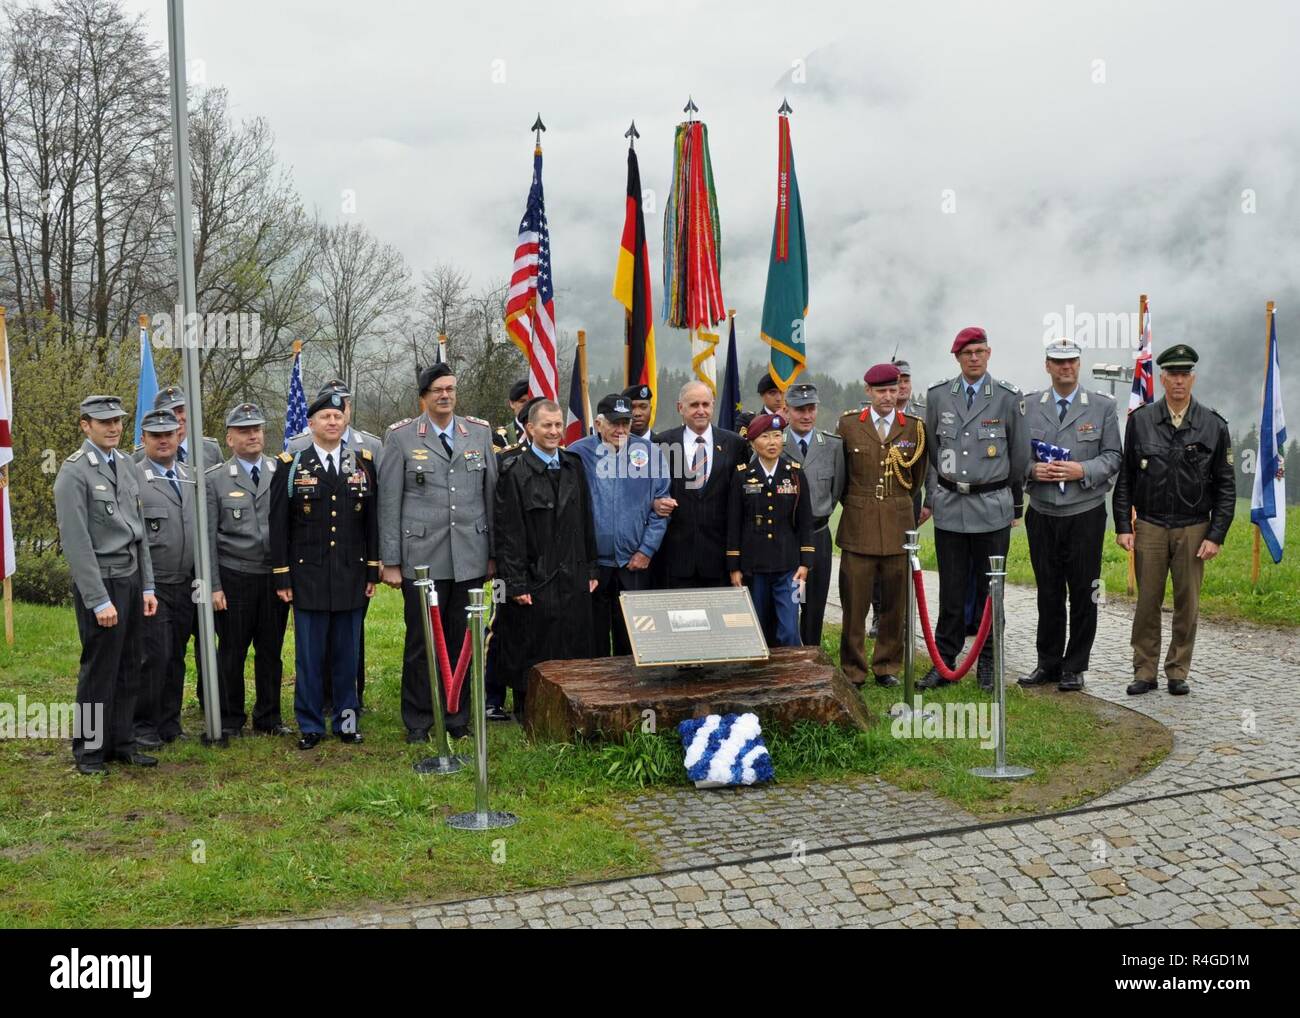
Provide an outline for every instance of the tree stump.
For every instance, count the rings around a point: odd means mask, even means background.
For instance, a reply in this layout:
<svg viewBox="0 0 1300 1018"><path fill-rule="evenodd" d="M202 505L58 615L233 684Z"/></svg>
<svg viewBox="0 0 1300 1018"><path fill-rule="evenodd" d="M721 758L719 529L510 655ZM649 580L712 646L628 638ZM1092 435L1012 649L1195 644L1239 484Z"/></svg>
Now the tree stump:
<svg viewBox="0 0 1300 1018"><path fill-rule="evenodd" d="M530 672L524 727L538 740L568 742L579 736L590 739L615 738L642 725L646 711L653 711L655 728L663 731L685 719L712 714L755 712L763 726L786 728L799 721L866 729L872 720L856 689L818 647L774 648L768 661L681 668L671 666L636 668L631 657L550 661L539 663Z"/></svg>

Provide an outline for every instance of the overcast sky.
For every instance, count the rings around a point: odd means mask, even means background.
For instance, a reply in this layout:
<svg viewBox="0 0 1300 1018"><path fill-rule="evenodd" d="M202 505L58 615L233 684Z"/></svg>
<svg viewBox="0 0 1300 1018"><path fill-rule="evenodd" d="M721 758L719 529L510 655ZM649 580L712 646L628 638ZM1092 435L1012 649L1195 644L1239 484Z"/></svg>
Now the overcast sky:
<svg viewBox="0 0 1300 1018"><path fill-rule="evenodd" d="M911 358L920 385L952 374L951 339L963 325L984 325L993 345L992 371L1025 387L1040 387L1045 316L1135 312L1140 291L1151 295L1155 348L1186 340L1202 354L1198 396L1237 417L1234 428L1258 412L1265 300L1279 301L1279 334L1293 394L1300 393L1296 228L1300 225L1299 5L1285 3L704 3L478 3L192 0L186 4L188 54L211 84L227 87L236 116L267 116L304 200L339 218L342 191L355 191L358 218L404 253L415 273L442 260L464 267L477 285L506 278L529 181L532 118L543 115L546 188L560 328L587 329L596 371L621 360L621 311L609 293L623 216L628 122L637 119L643 187L655 192L656 214L647 217L656 306L660 301L662 211L671 172L672 132L690 92L709 128L722 226L722 283L727 304L736 308L742 359L767 357L757 338L774 215L777 105L788 95L809 252L811 301L807 330L810 366L849 378L898 349ZM688 363L686 334L659 326L660 361ZM164 0L130 0L165 42ZM1124 350L1087 353L1084 365L1130 359Z"/></svg>

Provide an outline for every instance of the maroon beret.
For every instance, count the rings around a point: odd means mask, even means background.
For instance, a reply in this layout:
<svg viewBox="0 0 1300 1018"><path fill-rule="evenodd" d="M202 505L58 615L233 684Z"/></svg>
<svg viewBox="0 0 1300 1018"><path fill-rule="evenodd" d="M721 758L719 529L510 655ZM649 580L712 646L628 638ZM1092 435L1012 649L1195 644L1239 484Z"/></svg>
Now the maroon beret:
<svg viewBox="0 0 1300 1018"><path fill-rule="evenodd" d="M957 355L965 346L978 342L987 342L987 335L984 329L980 327L967 327L960 331L956 336L950 352Z"/></svg>
<svg viewBox="0 0 1300 1018"><path fill-rule="evenodd" d="M748 424L745 430L745 437L751 440L768 431L778 431L786 427L787 421L785 415L779 413L771 414L764 413L757 416Z"/></svg>
<svg viewBox="0 0 1300 1018"><path fill-rule="evenodd" d="M885 386L897 384L900 378L900 373L896 365L889 363L880 363L870 368L864 375L864 380L868 386Z"/></svg>

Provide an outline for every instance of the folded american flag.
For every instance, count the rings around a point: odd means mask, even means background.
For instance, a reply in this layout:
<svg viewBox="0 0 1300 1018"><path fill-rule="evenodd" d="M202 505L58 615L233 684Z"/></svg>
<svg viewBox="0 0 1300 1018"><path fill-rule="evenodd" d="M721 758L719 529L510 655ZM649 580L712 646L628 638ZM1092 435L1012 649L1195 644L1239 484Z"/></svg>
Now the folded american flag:
<svg viewBox="0 0 1300 1018"><path fill-rule="evenodd" d="M1049 463L1060 461L1069 461L1072 457L1069 449L1039 440L1033 439L1031 444L1036 462ZM1065 492L1065 481L1061 481L1058 486L1061 493Z"/></svg>

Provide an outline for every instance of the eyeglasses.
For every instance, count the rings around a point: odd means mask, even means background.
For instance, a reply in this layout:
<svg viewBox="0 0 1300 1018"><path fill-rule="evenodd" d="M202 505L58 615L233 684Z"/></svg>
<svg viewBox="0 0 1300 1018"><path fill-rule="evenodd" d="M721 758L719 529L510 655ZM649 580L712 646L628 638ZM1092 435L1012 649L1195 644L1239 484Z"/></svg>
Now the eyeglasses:
<svg viewBox="0 0 1300 1018"><path fill-rule="evenodd" d="M441 395L450 395L455 393L456 389L454 385L447 387L433 387L426 391L436 396Z"/></svg>

